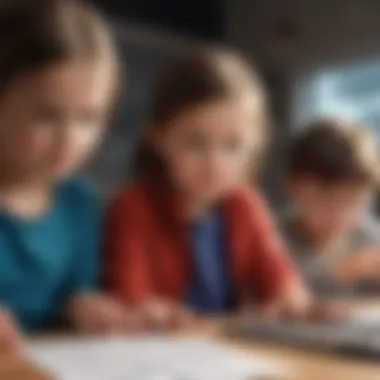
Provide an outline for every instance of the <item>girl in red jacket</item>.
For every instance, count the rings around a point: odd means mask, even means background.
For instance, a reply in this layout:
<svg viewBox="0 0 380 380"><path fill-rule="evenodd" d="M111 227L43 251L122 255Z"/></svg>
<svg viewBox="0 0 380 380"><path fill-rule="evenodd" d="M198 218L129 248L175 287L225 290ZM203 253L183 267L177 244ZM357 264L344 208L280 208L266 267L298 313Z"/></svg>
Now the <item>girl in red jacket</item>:
<svg viewBox="0 0 380 380"><path fill-rule="evenodd" d="M106 241L110 286L115 296L128 304L142 307L152 326L160 328L182 324L188 321L189 313L218 313L227 311L233 306L254 300L266 310L304 312L308 304L306 295L271 226L266 208L257 191L249 188L252 167L257 168L266 139L266 108L262 85L248 63L233 53L216 50L200 50L175 58L161 74L155 90L150 118L136 161L138 181L126 188L114 199L110 212Z"/></svg>

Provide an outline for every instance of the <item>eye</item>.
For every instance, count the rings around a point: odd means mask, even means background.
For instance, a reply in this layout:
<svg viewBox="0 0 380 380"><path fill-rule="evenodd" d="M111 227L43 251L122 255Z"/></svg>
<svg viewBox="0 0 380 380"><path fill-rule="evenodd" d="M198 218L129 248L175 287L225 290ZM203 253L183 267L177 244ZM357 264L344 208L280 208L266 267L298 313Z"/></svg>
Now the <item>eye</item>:
<svg viewBox="0 0 380 380"><path fill-rule="evenodd" d="M91 126L102 123L104 117L102 113L99 110L95 109L88 109L82 111L79 117L80 121L80 123L84 126Z"/></svg>
<svg viewBox="0 0 380 380"><path fill-rule="evenodd" d="M59 122L61 118L61 114L59 110L55 107L51 106L46 106L40 108L36 110L35 117L39 122L46 124L53 124Z"/></svg>
<svg viewBox="0 0 380 380"><path fill-rule="evenodd" d="M226 142L225 147L225 149L230 153L235 153L241 150L244 146L244 142L239 138L231 138Z"/></svg>
<svg viewBox="0 0 380 380"><path fill-rule="evenodd" d="M201 136L198 134L190 134L186 137L185 142L185 144L188 149L195 150L201 150L206 149L207 145L207 143L205 139Z"/></svg>

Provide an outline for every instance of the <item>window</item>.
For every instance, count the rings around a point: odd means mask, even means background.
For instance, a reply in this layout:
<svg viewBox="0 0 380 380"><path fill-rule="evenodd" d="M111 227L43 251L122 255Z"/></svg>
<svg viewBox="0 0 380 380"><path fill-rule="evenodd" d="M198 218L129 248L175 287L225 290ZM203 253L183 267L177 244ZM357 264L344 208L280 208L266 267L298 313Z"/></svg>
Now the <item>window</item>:
<svg viewBox="0 0 380 380"><path fill-rule="evenodd" d="M345 117L358 121L367 125L375 131L376 135L380 137L380 59L354 65L329 68L301 78L296 88L295 113L296 124L303 123L313 117L324 115L333 115Z"/></svg>

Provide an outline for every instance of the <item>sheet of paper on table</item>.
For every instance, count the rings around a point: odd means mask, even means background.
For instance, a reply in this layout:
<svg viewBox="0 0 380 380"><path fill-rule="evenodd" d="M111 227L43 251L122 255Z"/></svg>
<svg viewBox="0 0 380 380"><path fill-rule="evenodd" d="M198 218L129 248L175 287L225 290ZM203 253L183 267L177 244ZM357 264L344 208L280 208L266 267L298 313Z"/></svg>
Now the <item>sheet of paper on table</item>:
<svg viewBox="0 0 380 380"><path fill-rule="evenodd" d="M96 380L246 380L268 378L272 379L283 378L284 368L278 364L261 357L252 357L230 349L224 345L204 339L192 338L146 337L123 338L114 337L105 339L89 339L79 338L70 340L44 341L33 342L28 345L30 357L34 362L54 375L57 380L83 380L87 379Z"/></svg>

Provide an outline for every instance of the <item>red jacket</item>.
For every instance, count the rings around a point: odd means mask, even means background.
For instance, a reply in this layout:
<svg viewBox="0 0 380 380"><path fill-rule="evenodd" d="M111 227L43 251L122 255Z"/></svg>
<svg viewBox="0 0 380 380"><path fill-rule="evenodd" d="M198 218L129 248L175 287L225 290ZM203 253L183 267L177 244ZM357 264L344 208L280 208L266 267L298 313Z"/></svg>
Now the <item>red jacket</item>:
<svg viewBox="0 0 380 380"><path fill-rule="evenodd" d="M156 181L143 181L125 189L113 201L109 212L106 239L106 254L109 284L114 295L128 303L138 303L149 297L155 296L167 298L181 302L184 298L190 276L189 241L188 226L181 212L181 208L174 195L168 188ZM222 200L222 211L225 217L232 281L238 299L255 296L266 303L285 292L298 279L272 228L266 208L258 194L248 189L238 189Z"/></svg>

